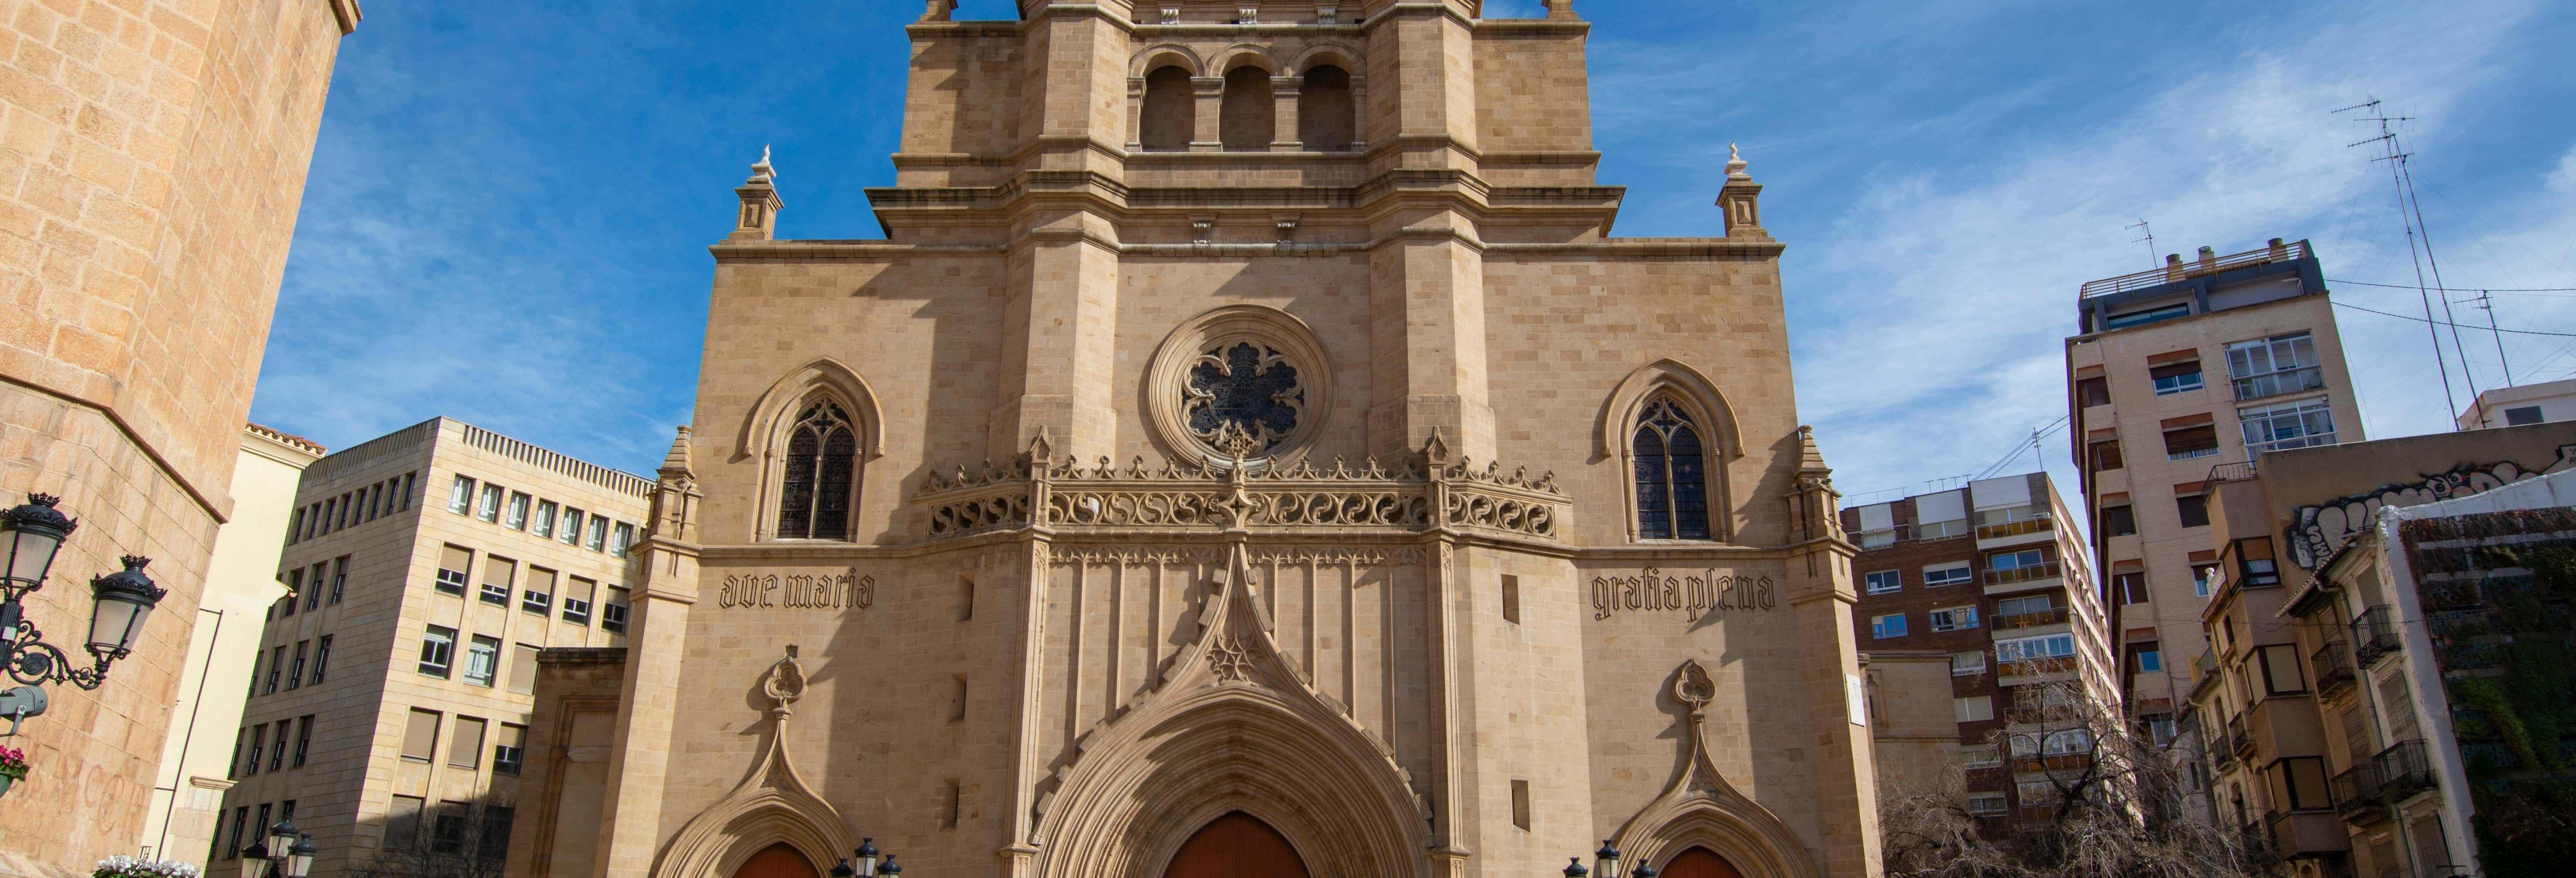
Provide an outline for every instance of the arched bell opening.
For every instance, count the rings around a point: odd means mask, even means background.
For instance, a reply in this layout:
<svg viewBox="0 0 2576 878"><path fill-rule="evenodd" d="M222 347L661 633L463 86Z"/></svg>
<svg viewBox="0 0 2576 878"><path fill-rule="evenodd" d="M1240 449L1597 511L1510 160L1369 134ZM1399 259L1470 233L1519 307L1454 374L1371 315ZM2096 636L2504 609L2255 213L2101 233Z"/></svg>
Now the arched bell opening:
<svg viewBox="0 0 2576 878"><path fill-rule="evenodd" d="M735 869L731 878L821 878L814 865L796 847L781 841L754 854Z"/></svg>
<svg viewBox="0 0 2576 878"><path fill-rule="evenodd" d="M1163 878L1310 878L1303 860L1288 839L1261 819L1241 811L1232 811L1209 822L1179 848L1164 871Z"/></svg>

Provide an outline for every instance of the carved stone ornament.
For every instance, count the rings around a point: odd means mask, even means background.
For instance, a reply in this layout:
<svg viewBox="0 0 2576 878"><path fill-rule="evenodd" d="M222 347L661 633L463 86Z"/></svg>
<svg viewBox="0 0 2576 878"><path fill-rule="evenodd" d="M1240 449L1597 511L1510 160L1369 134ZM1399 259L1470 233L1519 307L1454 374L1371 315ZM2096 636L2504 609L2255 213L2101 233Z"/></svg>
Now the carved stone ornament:
<svg viewBox="0 0 2576 878"><path fill-rule="evenodd" d="M1177 457L1210 466L1231 467L1239 459L1260 470L1271 460L1293 457L1311 445L1330 410L1330 363L1310 327L1282 310L1257 305L1235 305L1212 310L1184 322L1163 341L1146 373L1149 427Z"/></svg>
<svg viewBox="0 0 2576 878"><path fill-rule="evenodd" d="M802 697L806 688L806 679L797 661L798 647L791 644L784 648L784 657L774 664L762 687L764 694L775 702L773 712L784 715L795 701Z"/></svg>
<svg viewBox="0 0 2576 878"><path fill-rule="evenodd" d="M1664 792L1628 820L1612 839L1636 863L1664 862L1691 846L1707 847L1737 866L1744 874L1796 878L1819 878L1820 873L1803 842L1771 811L1741 793L1720 772L1708 749L1704 731L1706 709L1720 691L1710 674L1695 660L1686 660L1675 670L1672 692L1687 708L1677 770Z"/></svg>
<svg viewBox="0 0 2576 878"><path fill-rule="evenodd" d="M787 732L791 704L806 690L806 678L797 661L797 647L788 645L781 660L771 666L761 684L761 691L774 702L769 740L736 788L686 821L670 839L649 878L696 878L733 873L744 856L774 842L788 844L812 860L823 861L858 844L844 817L803 779L790 754Z"/></svg>
<svg viewBox="0 0 2576 878"><path fill-rule="evenodd" d="M1696 719L1703 716L1705 707L1713 698L1716 691L1714 683L1705 670L1696 660L1687 660L1681 668L1675 678L1674 693L1676 698L1689 706L1691 715Z"/></svg>

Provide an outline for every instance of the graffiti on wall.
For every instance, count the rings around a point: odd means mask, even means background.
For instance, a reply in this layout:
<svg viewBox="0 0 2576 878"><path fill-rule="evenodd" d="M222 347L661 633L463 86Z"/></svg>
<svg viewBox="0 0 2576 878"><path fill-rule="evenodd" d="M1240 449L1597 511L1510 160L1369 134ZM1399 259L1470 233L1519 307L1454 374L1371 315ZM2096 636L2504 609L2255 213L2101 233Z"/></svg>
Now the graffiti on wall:
<svg viewBox="0 0 2576 878"><path fill-rule="evenodd" d="M2313 570L2362 530L2370 527L2380 509L2408 507L2476 494L2534 477L2576 469L2576 443L2559 447L2557 460L2544 469L2529 469L2509 461L2480 464L2464 464L2448 472L2425 476L2420 482L2387 484L2373 490L2293 509L2288 539L2294 561L2304 568Z"/></svg>

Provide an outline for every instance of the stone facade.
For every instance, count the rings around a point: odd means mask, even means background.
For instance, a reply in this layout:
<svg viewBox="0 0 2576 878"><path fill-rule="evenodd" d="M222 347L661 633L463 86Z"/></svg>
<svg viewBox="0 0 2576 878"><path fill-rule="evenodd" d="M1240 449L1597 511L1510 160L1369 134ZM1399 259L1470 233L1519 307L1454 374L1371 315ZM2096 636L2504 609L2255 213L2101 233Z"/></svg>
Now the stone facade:
<svg viewBox="0 0 2576 878"><path fill-rule="evenodd" d="M662 469L599 814L548 814L551 861L514 860L516 873L721 878L775 844L822 870L867 838L922 874L1158 876L1202 825L1240 811L1275 829L1315 875L1496 876L1551 872L1604 839L1657 866L1702 847L1751 877L1876 874L1874 770L1852 630L1849 557L1825 463L1795 415L1777 262L1744 162L1730 162L1724 238L1627 239L1608 235L1623 190L1595 185L1583 53L1589 27L1561 0L1540 20L1480 20L1474 3L1024 3L1018 22L955 22L939 1L917 22L897 186L870 191L886 240L776 240L781 178L765 160L739 190L738 229L719 245L697 411ZM562 830L597 822L589 849Z"/></svg>
<svg viewBox="0 0 2576 878"><path fill-rule="evenodd" d="M232 753L220 822L209 846L184 853L206 860L211 875L237 873L239 849L258 840L260 828L289 816L320 848L314 874L347 874L381 858L416 867L422 854L483 854L496 867L517 812L539 653L550 648L612 647L623 643L628 591L639 577L638 558L626 549L644 520L648 481L440 417L334 453L307 469L288 520L280 579L294 594L268 606L240 727L224 731Z"/></svg>
<svg viewBox="0 0 2576 878"><path fill-rule="evenodd" d="M60 495L61 510L82 522L53 566L52 585L27 600L27 616L55 638L78 637L89 615L86 580L118 569L121 554L151 556L149 575L169 591L134 650L95 693L53 686L53 707L17 740L35 767L0 805L0 873L87 874L100 856L131 852L142 831L218 528L234 513L229 485L339 39L357 23L356 3L345 0L8 0L0 9L0 299L0 499L14 506L32 491Z"/></svg>

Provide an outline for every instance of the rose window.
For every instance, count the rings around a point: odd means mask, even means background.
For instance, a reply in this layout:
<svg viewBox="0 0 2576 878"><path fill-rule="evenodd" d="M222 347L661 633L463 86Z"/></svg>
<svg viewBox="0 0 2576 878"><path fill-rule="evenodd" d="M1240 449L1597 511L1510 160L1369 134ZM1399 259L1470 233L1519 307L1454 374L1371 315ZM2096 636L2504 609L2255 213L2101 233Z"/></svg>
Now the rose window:
<svg viewBox="0 0 2576 878"><path fill-rule="evenodd" d="M1206 349L1190 369L1183 390L1183 420L1192 435L1223 455L1243 459L1260 458L1279 446L1297 428L1305 396L1296 370L1280 352L1245 340Z"/></svg>

